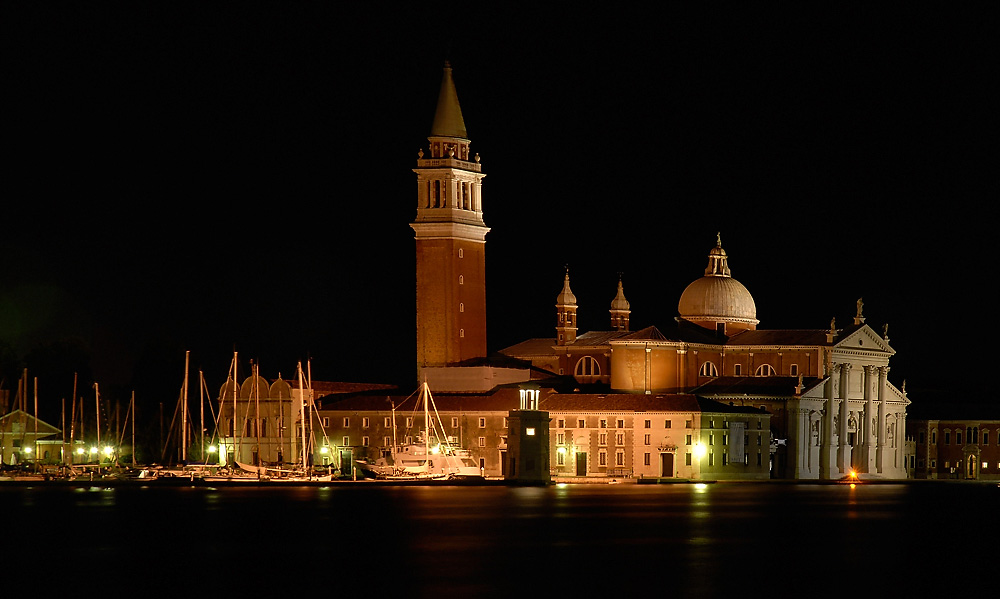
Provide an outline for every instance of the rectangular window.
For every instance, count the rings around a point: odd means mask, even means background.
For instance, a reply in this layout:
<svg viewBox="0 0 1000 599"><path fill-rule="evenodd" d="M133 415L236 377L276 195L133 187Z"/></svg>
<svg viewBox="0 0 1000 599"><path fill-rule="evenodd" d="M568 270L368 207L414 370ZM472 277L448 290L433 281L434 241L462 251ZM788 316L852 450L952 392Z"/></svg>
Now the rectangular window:
<svg viewBox="0 0 1000 599"><path fill-rule="evenodd" d="M325 427L329 427L329 417L324 417L323 420L323 426Z"/></svg>
<svg viewBox="0 0 1000 599"><path fill-rule="evenodd" d="M556 452L556 462L557 466L564 466L565 464L565 454L562 452Z"/></svg>
<svg viewBox="0 0 1000 599"><path fill-rule="evenodd" d="M984 446L989 445L989 432L984 430L982 435L983 443Z"/></svg>
<svg viewBox="0 0 1000 599"><path fill-rule="evenodd" d="M482 436L478 438L478 446L481 447L485 447L486 445L486 441L485 437L482 437Z"/></svg>
<svg viewBox="0 0 1000 599"><path fill-rule="evenodd" d="M757 460L756 464L757 466L761 466L762 464L762 455L760 451L758 451L757 454Z"/></svg>
<svg viewBox="0 0 1000 599"><path fill-rule="evenodd" d="M363 436L362 439L362 446L367 447L369 446L369 436Z"/></svg>
<svg viewBox="0 0 1000 599"><path fill-rule="evenodd" d="M563 433L558 433L557 436L557 444L562 446L565 442L565 437Z"/></svg>
<svg viewBox="0 0 1000 599"><path fill-rule="evenodd" d="M405 425L407 429L409 429L413 427L413 418L411 417L407 417L405 421Z"/></svg>
<svg viewBox="0 0 1000 599"><path fill-rule="evenodd" d="M944 443L945 445L950 444L950 431L945 431L944 436Z"/></svg>
<svg viewBox="0 0 1000 599"><path fill-rule="evenodd" d="M620 467L624 466L624 461L625 455L623 451L617 451L616 454L616 466Z"/></svg>
<svg viewBox="0 0 1000 599"><path fill-rule="evenodd" d="M691 420L685 420L685 428L692 428L693 426L693 421Z"/></svg>
<svg viewBox="0 0 1000 599"><path fill-rule="evenodd" d="M931 435L931 443L932 445L936 445L936 440L937 436L936 434L937 430L932 430Z"/></svg>
<svg viewBox="0 0 1000 599"><path fill-rule="evenodd" d="M602 446L607 444L607 434L602 432L599 436L599 445L603 445Z"/></svg>
<svg viewBox="0 0 1000 599"><path fill-rule="evenodd" d="M692 465L692 454L690 453L685 453L685 465L690 466Z"/></svg>
<svg viewBox="0 0 1000 599"><path fill-rule="evenodd" d="M486 418L481 416L478 420L479 428L486 428Z"/></svg>
<svg viewBox="0 0 1000 599"><path fill-rule="evenodd" d="M625 441L624 442L624 437L625 437L624 433L617 433L616 436L616 445L624 445Z"/></svg>
<svg viewBox="0 0 1000 599"><path fill-rule="evenodd" d="M623 428L625 427L624 420L622 419L618 419L616 423L616 428Z"/></svg>
<svg viewBox="0 0 1000 599"><path fill-rule="evenodd" d="M350 420L349 417L344 417L343 420L343 428L349 428L350 424Z"/></svg>
<svg viewBox="0 0 1000 599"><path fill-rule="evenodd" d="M346 447L346 446L350 446L350 440L349 436L344 436L342 439L342 445Z"/></svg>
<svg viewBox="0 0 1000 599"><path fill-rule="evenodd" d="M672 428L671 425L671 421L669 420L665 420L664 427L664 428L668 429Z"/></svg>
<svg viewBox="0 0 1000 599"><path fill-rule="evenodd" d="M391 438L387 436L386 436L384 437L383 438L383 447L387 447L391 445Z"/></svg>
<svg viewBox="0 0 1000 599"><path fill-rule="evenodd" d="M790 367L790 376L797 376L798 374L798 364L791 364Z"/></svg>
<svg viewBox="0 0 1000 599"><path fill-rule="evenodd" d="M651 428L651 420L645 420L644 423L644 428L648 429Z"/></svg>
<svg viewBox="0 0 1000 599"><path fill-rule="evenodd" d="M609 422L605 419L601 419L600 422L600 428L607 428L607 422Z"/></svg>
<svg viewBox="0 0 1000 599"><path fill-rule="evenodd" d="M692 443L692 436L691 434L687 434L685 437L685 444L687 445L691 445Z"/></svg>
<svg viewBox="0 0 1000 599"><path fill-rule="evenodd" d="M384 420L384 427L389 428L392 426L392 421L391 417L385 417Z"/></svg>
<svg viewBox="0 0 1000 599"><path fill-rule="evenodd" d="M599 454L599 466L607 466L607 455L606 451L600 451Z"/></svg>
<svg viewBox="0 0 1000 599"><path fill-rule="evenodd" d="M585 419L578 419L578 428L586 428L586 424Z"/></svg>
<svg viewBox="0 0 1000 599"><path fill-rule="evenodd" d="M503 428L508 428L508 419L509 418L505 417L503 419Z"/></svg>
<svg viewBox="0 0 1000 599"><path fill-rule="evenodd" d="M714 452L709 452L708 455L708 465L710 466L714 466Z"/></svg>
<svg viewBox="0 0 1000 599"><path fill-rule="evenodd" d="M558 419L557 422L557 428L565 428L565 420L563 419Z"/></svg>
<svg viewBox="0 0 1000 599"><path fill-rule="evenodd" d="M370 424L370 421L368 417L363 417L362 420L362 428L369 428Z"/></svg>
<svg viewBox="0 0 1000 599"><path fill-rule="evenodd" d="M737 363L738 364L734 364L734 375L737 376L741 376L742 372L742 365Z"/></svg>
<svg viewBox="0 0 1000 599"><path fill-rule="evenodd" d="M920 431L918 437L918 444L920 445L924 445L925 443L925 433L924 431Z"/></svg>
<svg viewBox="0 0 1000 599"><path fill-rule="evenodd" d="M651 444L651 435L647 434L645 434L644 437L644 445L648 445L647 446Z"/></svg>
<svg viewBox="0 0 1000 599"><path fill-rule="evenodd" d="M645 454L644 452L644 465L649 467L650 463L650 453L646 452Z"/></svg>
<svg viewBox="0 0 1000 599"><path fill-rule="evenodd" d="M456 430L459 426L459 418L457 417L452 417L451 420L451 427Z"/></svg>
<svg viewBox="0 0 1000 599"><path fill-rule="evenodd" d="M714 433L709 433L708 438L708 444L709 446L713 446L714 444Z"/></svg>

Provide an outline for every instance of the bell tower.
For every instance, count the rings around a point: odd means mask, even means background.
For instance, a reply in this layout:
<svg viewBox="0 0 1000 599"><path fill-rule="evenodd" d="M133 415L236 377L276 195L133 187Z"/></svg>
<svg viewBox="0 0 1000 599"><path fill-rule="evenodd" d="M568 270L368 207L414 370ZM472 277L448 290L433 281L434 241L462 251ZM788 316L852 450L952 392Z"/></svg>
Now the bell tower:
<svg viewBox="0 0 1000 599"><path fill-rule="evenodd" d="M470 142L459 103L450 65L446 61L435 115L428 140L428 152L419 151L415 172L417 176L417 195L416 218L410 225L414 231L416 247L416 330L418 379L422 368L452 366L487 355L486 345L485 238L489 230L483 220L481 188L483 176L478 154L470 158Z"/></svg>

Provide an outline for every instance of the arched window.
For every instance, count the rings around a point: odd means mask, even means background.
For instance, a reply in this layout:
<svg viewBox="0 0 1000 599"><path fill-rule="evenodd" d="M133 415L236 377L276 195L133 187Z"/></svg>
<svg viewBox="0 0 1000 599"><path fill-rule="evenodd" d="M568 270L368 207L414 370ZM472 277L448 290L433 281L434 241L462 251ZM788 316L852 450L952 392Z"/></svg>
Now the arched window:
<svg viewBox="0 0 1000 599"><path fill-rule="evenodd" d="M699 372L699 376L706 377L718 377L718 371L716 366L713 362L707 361L701 365Z"/></svg>
<svg viewBox="0 0 1000 599"><path fill-rule="evenodd" d="M771 376L775 376L775 370L771 365L767 364L763 364L756 369L755 375L760 377Z"/></svg>
<svg viewBox="0 0 1000 599"><path fill-rule="evenodd" d="M591 356L583 356L577 362L574 369L574 377L577 381L582 383L593 382L599 380L601 373L600 365L598 361Z"/></svg>

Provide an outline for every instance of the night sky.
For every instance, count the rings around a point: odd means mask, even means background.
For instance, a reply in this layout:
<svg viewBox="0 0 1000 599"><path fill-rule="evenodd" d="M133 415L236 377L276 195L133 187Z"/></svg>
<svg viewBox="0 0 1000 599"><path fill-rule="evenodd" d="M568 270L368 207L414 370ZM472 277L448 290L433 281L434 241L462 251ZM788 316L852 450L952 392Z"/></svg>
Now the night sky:
<svg viewBox="0 0 1000 599"><path fill-rule="evenodd" d="M701 276L718 231L735 277L752 292L762 328L824 328L850 324L858 297L864 299L866 321L880 332L887 321L894 356L889 379L917 401L922 392L978 390L993 359L986 344L996 304L991 243L996 215L996 23L976 13L847 10L822 14L758 11L584 12L575 4L517 12L448 5L459 17L409 4L345 10L338 4L184 3L126 12L118 5L47 3L3 10L3 209L0 213L0 332L7 377L41 348L81 348L93 380L121 394L137 389L159 402L177 399L186 350L215 392L225 378L234 351L259 363L263 376L293 378L296 361L312 359L313 379L415 384L413 216L416 152L426 144L445 60L450 61L473 148L482 157L487 248L488 339L491 352L531 337L554 336L554 302L568 264L583 330L605 329L620 272L632 310L632 328L670 325L684 286ZM38 382L49 406L71 393L72 380L54 375Z"/></svg>

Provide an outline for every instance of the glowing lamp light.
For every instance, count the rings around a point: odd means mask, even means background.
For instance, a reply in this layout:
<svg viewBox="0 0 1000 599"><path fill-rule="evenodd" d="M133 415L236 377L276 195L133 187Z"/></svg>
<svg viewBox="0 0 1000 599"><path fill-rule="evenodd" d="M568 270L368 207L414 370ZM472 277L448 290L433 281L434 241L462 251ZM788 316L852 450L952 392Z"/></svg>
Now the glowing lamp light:
<svg viewBox="0 0 1000 599"><path fill-rule="evenodd" d="M695 457L700 459L706 455L707 451L707 447L700 442L699 442L694 445L694 453Z"/></svg>
<svg viewBox="0 0 1000 599"><path fill-rule="evenodd" d="M434 447L430 448L430 453L433 454L438 454L440 451L440 445L435 445Z"/></svg>
<svg viewBox="0 0 1000 599"><path fill-rule="evenodd" d="M85 450L81 447L76 450L76 453L79 455L83 455L85 452Z"/></svg>
<svg viewBox="0 0 1000 599"><path fill-rule="evenodd" d="M113 448L109 446L105 446L103 452L105 455L110 457L113 453Z"/></svg>
<svg viewBox="0 0 1000 599"><path fill-rule="evenodd" d="M213 445L207 448L208 452L208 453L213 454L217 452L217 447Z"/></svg>
<svg viewBox="0 0 1000 599"><path fill-rule="evenodd" d="M30 447L24 447L23 451L27 454L29 454L32 452L32 448Z"/></svg>
<svg viewBox="0 0 1000 599"><path fill-rule="evenodd" d="M525 434L528 436L534 436L535 434L535 428L530 427L525 429Z"/></svg>
<svg viewBox="0 0 1000 599"><path fill-rule="evenodd" d="M324 446L320 449L320 453L322 454L326 454L329 453L329 447L325 446Z"/></svg>
<svg viewBox="0 0 1000 599"><path fill-rule="evenodd" d="M98 448L96 447L91 447L90 450L90 454L97 454L98 452Z"/></svg>
<svg viewBox="0 0 1000 599"><path fill-rule="evenodd" d="M567 449L564 447L561 447L557 448L557 453L561 454L565 454L567 453Z"/></svg>

